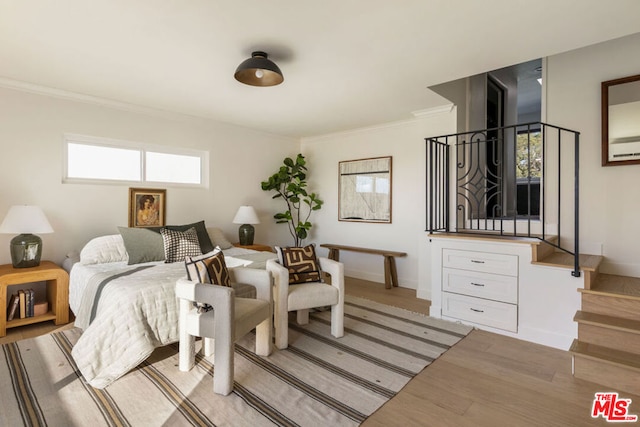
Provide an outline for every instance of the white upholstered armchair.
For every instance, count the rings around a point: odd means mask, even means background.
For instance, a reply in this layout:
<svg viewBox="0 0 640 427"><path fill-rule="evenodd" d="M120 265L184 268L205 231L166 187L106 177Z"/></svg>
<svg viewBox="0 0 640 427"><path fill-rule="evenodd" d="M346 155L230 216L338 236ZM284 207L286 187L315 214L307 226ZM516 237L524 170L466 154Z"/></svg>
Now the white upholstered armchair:
<svg viewBox="0 0 640 427"><path fill-rule="evenodd" d="M289 285L289 270L274 259L267 261L267 270L272 273L274 280L274 310L275 344L278 349L284 349L288 347L288 312L297 311L297 324L307 324L309 317L309 309L320 307L331 306L331 334L337 338L344 336L344 267L342 263L323 257L317 257L323 272L328 273L331 277L331 284L321 282L312 282Z"/></svg>
<svg viewBox="0 0 640 427"><path fill-rule="evenodd" d="M179 370L188 371L194 366L195 350L195 337L203 337L203 355L210 356L213 352L215 371L213 382L213 389L216 394L228 395L233 390L234 372L234 342L255 328L256 332L256 355L267 356L271 353L272 343L272 286L271 275L265 270L238 267L229 270L231 282L248 284L256 288L256 299L235 297L235 291L232 287L198 283L181 278L176 284L176 294L179 304ZM209 304L214 309L201 313L194 306L194 302Z"/></svg>

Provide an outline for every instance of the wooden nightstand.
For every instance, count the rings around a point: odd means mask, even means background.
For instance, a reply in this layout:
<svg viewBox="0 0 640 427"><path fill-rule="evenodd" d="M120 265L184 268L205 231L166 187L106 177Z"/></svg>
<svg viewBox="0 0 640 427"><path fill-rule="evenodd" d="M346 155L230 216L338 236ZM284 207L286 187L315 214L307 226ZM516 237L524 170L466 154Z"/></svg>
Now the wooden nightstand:
<svg viewBox="0 0 640 427"><path fill-rule="evenodd" d="M261 244L243 245L239 244L241 243L234 243L233 246L241 248L249 249L258 251L275 252L271 246Z"/></svg>
<svg viewBox="0 0 640 427"><path fill-rule="evenodd" d="M69 323L69 277L66 271L51 261L42 261L39 266L30 268L15 268L10 264L0 266L0 307L2 311L0 315L0 337L5 337L6 329L46 321L53 320L56 325ZM46 281L46 292L49 309L46 314L38 316L22 318L16 318L7 322L7 313L6 306L7 290L11 285Z"/></svg>

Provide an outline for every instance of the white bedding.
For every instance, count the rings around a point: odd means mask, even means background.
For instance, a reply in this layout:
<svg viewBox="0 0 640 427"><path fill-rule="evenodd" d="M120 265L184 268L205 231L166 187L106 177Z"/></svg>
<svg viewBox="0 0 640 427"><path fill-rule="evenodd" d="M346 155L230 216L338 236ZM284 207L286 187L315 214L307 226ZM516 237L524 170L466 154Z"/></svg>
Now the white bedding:
<svg viewBox="0 0 640 427"><path fill-rule="evenodd" d="M126 262L112 262L108 263L85 265L78 263L71 269L69 295L71 308L76 315L80 314L79 325L86 329L72 350L73 357L83 375L90 385L96 388L104 388L146 359L156 347L178 341L178 310L175 295L175 284L177 279L186 276L184 264L156 262L128 266ZM94 309L85 306L91 298L83 297L89 283L98 283L106 276L106 272L120 272L144 266L150 266L132 274L119 277L102 286ZM244 257L254 261L248 267L262 268L267 258L275 258L275 254L251 251L239 248L224 249L225 256L232 256L227 263L231 265L239 265L239 261L233 258Z"/></svg>

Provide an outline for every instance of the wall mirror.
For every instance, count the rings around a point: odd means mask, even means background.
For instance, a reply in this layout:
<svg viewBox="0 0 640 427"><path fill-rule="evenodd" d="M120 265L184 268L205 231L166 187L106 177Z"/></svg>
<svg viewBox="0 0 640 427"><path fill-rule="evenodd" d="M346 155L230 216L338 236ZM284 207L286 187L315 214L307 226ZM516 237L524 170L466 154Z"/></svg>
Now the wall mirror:
<svg viewBox="0 0 640 427"><path fill-rule="evenodd" d="M628 77L602 82L601 86L602 94L602 166L620 165L640 164L640 74Z"/></svg>
<svg viewBox="0 0 640 427"><path fill-rule="evenodd" d="M344 161L339 162L339 221L373 222L380 223L391 223L392 156Z"/></svg>

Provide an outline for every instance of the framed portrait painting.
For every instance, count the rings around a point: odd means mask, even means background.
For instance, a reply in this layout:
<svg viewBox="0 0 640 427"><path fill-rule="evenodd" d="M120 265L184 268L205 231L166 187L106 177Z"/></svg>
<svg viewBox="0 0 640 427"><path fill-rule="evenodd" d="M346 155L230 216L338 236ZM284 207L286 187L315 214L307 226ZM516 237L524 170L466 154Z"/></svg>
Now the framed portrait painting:
<svg viewBox="0 0 640 427"><path fill-rule="evenodd" d="M129 188L129 227L160 227L165 225L166 190L162 189L153 189Z"/></svg>

